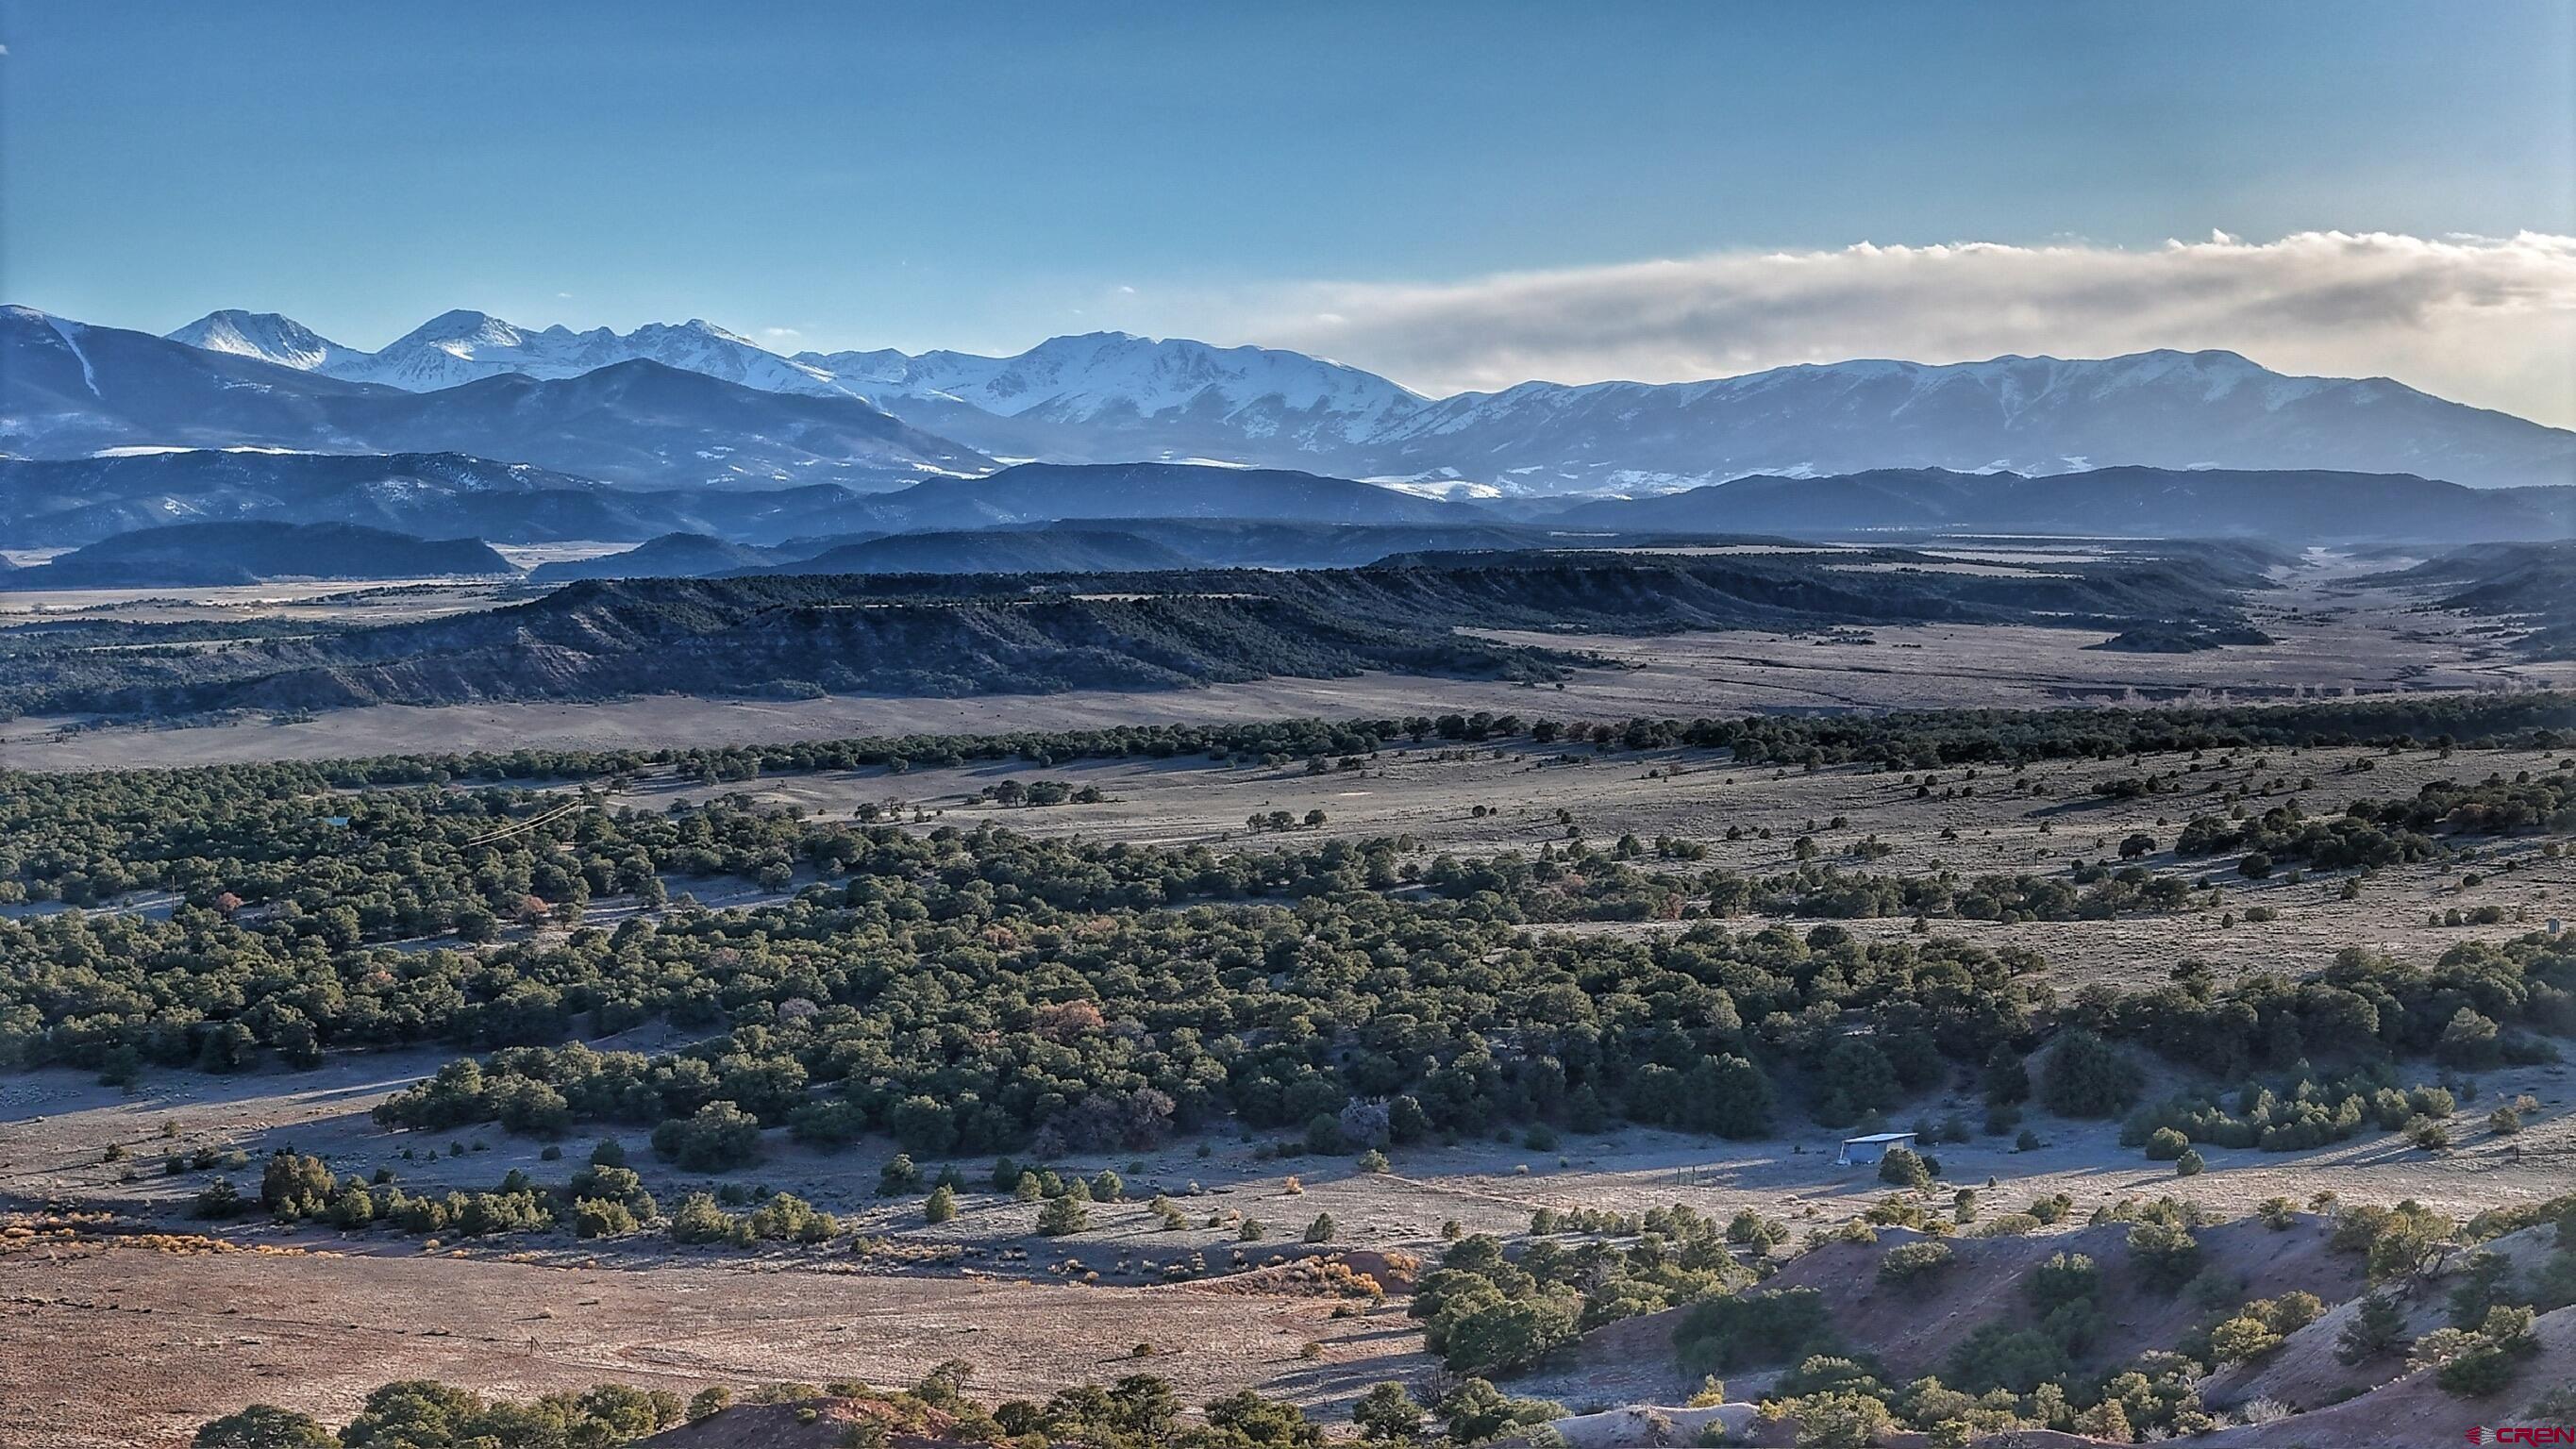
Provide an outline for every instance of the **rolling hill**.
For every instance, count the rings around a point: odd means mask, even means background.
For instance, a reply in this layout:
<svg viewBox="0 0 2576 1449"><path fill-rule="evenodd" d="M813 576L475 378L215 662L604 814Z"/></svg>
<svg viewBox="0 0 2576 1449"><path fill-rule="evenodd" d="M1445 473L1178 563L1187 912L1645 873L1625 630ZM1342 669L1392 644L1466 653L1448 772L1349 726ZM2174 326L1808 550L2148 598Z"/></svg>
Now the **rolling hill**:
<svg viewBox="0 0 2576 1449"><path fill-rule="evenodd" d="M519 571L489 546L470 538L432 540L355 525L215 521L137 530L82 547L10 576L12 588L146 588L238 585L282 579L398 579L456 576L508 576Z"/></svg>
<svg viewBox="0 0 2576 1449"><path fill-rule="evenodd" d="M1564 526L1835 536L1888 531L1976 531L2140 537L2251 537L2290 542L2563 538L2576 529L2576 489L2481 490L2409 475L2303 471L2259 472L2113 467L2040 477L1938 470L1888 470L1824 478L1759 476L1652 497L1590 501L1560 511L1550 520Z"/></svg>
<svg viewBox="0 0 2576 1449"><path fill-rule="evenodd" d="M1195 567L1200 561L1137 534L1102 528L1074 528L1057 525L1042 529L905 533L840 545L815 555L768 566L767 573L1076 573L1169 570Z"/></svg>
<svg viewBox="0 0 2576 1449"><path fill-rule="evenodd" d="M870 500L867 509L882 525L906 529L965 528L1066 519L1103 520L1130 518L1272 519L1341 524L1424 523L1473 520L1482 516L1470 505L1438 502L1365 483L1295 471L1156 463L1074 465L1038 463L1013 466L983 478L931 480Z"/></svg>
<svg viewBox="0 0 2576 1449"><path fill-rule="evenodd" d="M192 449L73 459L0 459L0 547L72 547L139 528L191 521L260 520L297 523L345 523L425 535L470 535L512 544L567 540L640 541L673 532L699 532L752 541L851 530L865 524L861 495L828 483L773 490L633 490L525 464L508 464L456 453L338 454Z"/></svg>
<svg viewBox="0 0 2576 1449"><path fill-rule="evenodd" d="M545 563L530 571L530 582L550 585L588 579L695 577L766 568L780 561L779 551L744 545L701 533L671 532L648 540L632 549L588 558Z"/></svg>
<svg viewBox="0 0 2576 1449"><path fill-rule="evenodd" d="M1988 574L1854 566L1922 561L1922 555L1891 552L1661 556L1526 553L1427 557L1348 571L1188 570L1120 574L1111 590L1094 574L766 574L728 579L580 581L524 604L406 624L245 638L185 653L137 650L49 659L41 671L0 681L0 705L28 712L97 711L124 715L510 699L584 700L643 693L734 695L1042 693L1080 688L1171 688L1276 675L1331 677L1367 670L1515 678L1546 678L1580 658L1556 649L1496 643L1465 629L1652 632L1906 622L2017 623L2113 632L2149 620L2218 626L2239 621L2237 592L2253 580L2198 560L2155 559Z"/></svg>

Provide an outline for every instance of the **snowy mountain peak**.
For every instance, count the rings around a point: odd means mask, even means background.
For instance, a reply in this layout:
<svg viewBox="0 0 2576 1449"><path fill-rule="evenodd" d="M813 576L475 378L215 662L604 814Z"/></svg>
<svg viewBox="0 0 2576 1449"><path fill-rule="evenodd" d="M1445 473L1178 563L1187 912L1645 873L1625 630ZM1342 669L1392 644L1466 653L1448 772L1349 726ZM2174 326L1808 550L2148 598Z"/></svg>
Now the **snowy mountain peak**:
<svg viewBox="0 0 2576 1449"><path fill-rule="evenodd" d="M308 372L329 372L334 363L364 355L326 339L302 324L277 313L257 313L236 309L214 311L166 335L168 339L212 351L248 357Z"/></svg>
<svg viewBox="0 0 2576 1449"><path fill-rule="evenodd" d="M858 396L821 369L781 357L700 318L678 325L652 323L622 335L603 325L581 333L559 323L537 332L475 309L454 309L437 315L373 354L339 346L282 316L219 311L169 335L170 339L210 350L249 356L347 380L385 384L413 391L439 390L503 373L558 380L633 360L647 360L768 391L823 396Z"/></svg>
<svg viewBox="0 0 2576 1449"><path fill-rule="evenodd" d="M1249 346L1222 348L1187 339L1155 339L1115 330L1054 337L1018 355L995 357L960 352L808 354L802 359L894 399L962 403L994 416L1070 425L1185 417L1223 424L1244 436L1268 439L1290 434L1343 443L1355 442L1424 401L1417 395L1373 374L1293 352Z"/></svg>
<svg viewBox="0 0 2576 1449"><path fill-rule="evenodd" d="M516 346L523 337L521 330L490 314L470 309L452 309L431 319L390 345L387 351L410 344Z"/></svg>

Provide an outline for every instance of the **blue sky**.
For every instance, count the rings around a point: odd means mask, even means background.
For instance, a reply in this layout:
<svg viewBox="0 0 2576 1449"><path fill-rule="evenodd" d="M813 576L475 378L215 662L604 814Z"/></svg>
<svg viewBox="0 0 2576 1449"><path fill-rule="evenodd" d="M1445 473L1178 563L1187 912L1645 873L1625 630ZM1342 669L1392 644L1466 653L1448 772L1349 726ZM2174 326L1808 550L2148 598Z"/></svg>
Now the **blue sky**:
<svg viewBox="0 0 2576 1449"><path fill-rule="evenodd" d="M1438 293L1473 309L1499 276L1575 276L1647 261L1975 242L2135 253L2222 230L2257 248L2300 233L2576 236L2576 9L2563 4L1429 5L150 4L1 0L0 287L10 298L97 322L165 330L217 305L284 311L349 344L373 347L450 305L582 326L702 316L776 345L1010 348L1093 326L1329 346L1437 389L1537 369L1648 372L1777 360L1781 344L1688 351L1494 349L1407 356L1391 323L1339 311ZM1831 342L1886 353L1936 345L1899 310L1882 349L1847 329ZM2025 331L2042 351L2056 306L2043 299ZM2066 351L2103 340L2071 325Z"/></svg>

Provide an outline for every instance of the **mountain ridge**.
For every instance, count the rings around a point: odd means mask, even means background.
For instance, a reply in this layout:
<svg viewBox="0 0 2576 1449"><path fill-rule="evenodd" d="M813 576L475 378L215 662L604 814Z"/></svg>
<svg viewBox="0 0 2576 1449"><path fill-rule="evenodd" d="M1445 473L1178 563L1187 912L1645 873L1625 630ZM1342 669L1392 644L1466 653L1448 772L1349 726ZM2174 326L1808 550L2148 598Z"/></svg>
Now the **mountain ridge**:
<svg viewBox="0 0 2576 1449"><path fill-rule="evenodd" d="M577 332L560 324L532 330L473 309L450 309L373 352L343 346L281 315L218 311L165 335L165 339L253 357L349 381L378 383L415 391L434 391L509 372L559 381L624 361L645 360L765 390L819 396L855 396L829 376L698 318L679 324L650 323L621 334L605 326Z"/></svg>
<svg viewBox="0 0 2576 1449"><path fill-rule="evenodd" d="M770 487L829 481L882 489L936 474L989 472L995 460L914 426L857 397L768 391L644 358L631 358L557 379L504 371L427 393L349 380L122 329L95 327L22 307L0 308L0 449L25 456L70 457L118 448L259 446L324 453L464 452L638 487Z"/></svg>
<svg viewBox="0 0 2576 1449"><path fill-rule="evenodd" d="M2073 473L2033 476L1934 469L1874 470L1818 478L1759 474L1654 497L1584 501L1547 517L1552 524L1616 529L1838 535L1870 531L1992 531L2104 536L2249 537L2302 542L2453 541L2560 538L2576 529L2576 489L2478 489L2413 475L2322 470L2177 470L2123 465Z"/></svg>
<svg viewBox="0 0 2576 1449"><path fill-rule="evenodd" d="M317 364L316 371L409 387L518 370L553 376L586 362L638 356L759 388L863 397L919 428L998 457L1070 462L1218 460L1396 482L1472 481L1524 495L1672 490L1756 474L1832 475L1893 466L2056 474L2107 465L2411 472L2482 487L2576 482L2576 433L2440 398L2385 377L2309 377L2274 372L2233 351L2159 349L2095 359L2013 355L1948 364L1860 358L1676 383L1530 381L1505 389L1428 399L1374 373L1288 350L1101 332L1053 337L1011 356L887 349L777 354L702 322L613 332L529 331L476 312L451 312L367 357L414 362ZM282 347L300 356L339 345L318 337Z"/></svg>

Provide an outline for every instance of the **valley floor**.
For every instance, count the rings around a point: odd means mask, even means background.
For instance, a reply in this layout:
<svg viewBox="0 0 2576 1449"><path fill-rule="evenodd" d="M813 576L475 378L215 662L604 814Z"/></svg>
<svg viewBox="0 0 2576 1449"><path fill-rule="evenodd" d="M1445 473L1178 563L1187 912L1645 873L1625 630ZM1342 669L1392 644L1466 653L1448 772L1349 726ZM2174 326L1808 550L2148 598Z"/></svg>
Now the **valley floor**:
<svg viewBox="0 0 2576 1449"><path fill-rule="evenodd" d="M323 1153L345 1172L390 1165L410 1189L486 1187L514 1166L549 1181L566 1165L539 1161L538 1143L482 1128L465 1156L406 1160L399 1149L445 1139L379 1130L366 1111L436 1056L341 1058L313 1073L220 1078L173 1072L130 1099L64 1071L0 1079L0 1196L21 1205L52 1200L112 1216L60 1237L0 1237L0 1404L15 1449L177 1445L204 1416L260 1399L340 1418L376 1383L420 1375L522 1396L610 1380L677 1389L783 1380L909 1383L943 1359L968 1358L992 1395L1040 1394L1145 1368L1169 1378L1192 1403L1251 1386L1338 1418L1369 1384L1433 1369L1401 1304L1333 1318L1332 1299L1247 1277L1162 1285L1152 1266L1195 1251L1218 1265L1240 1246L1251 1265L1297 1253L1296 1227L1321 1211L1341 1225L1335 1251L1437 1255L1442 1223L1508 1236L1525 1230L1534 1208L1641 1210L1680 1202L1721 1218L1748 1206L1804 1229L1848 1221L1887 1191L1870 1170L1832 1165L1836 1134L1801 1122L1773 1140L1733 1145L1643 1129L1568 1138L1554 1150L1480 1141L1397 1152L1389 1174L1357 1173L1347 1157L1262 1161L1241 1141L1183 1142L1117 1167L1135 1199L1166 1189L1193 1219L1188 1231L1164 1231L1141 1204L1095 1206L1092 1230L1065 1240L1032 1237L1036 1207L979 1190L986 1162L959 1164L979 1185L953 1223L925 1226L915 1197L888 1204L871 1196L882 1142L827 1156L777 1142L764 1163L726 1177L797 1194L901 1245L971 1248L963 1264L911 1266L841 1249L731 1252L675 1248L655 1238L523 1253L503 1239L440 1246L396 1235L193 1224L182 1203L203 1174L164 1180L153 1166L161 1152L209 1143ZM2435 1157L2381 1133L2301 1154L2208 1149L2209 1171L2186 1184L2114 1141L2115 1125L2031 1116L2047 1146L2021 1153L1998 1137L1939 1147L1946 1173L2000 1213L2054 1191L2074 1198L2076 1224L2095 1206L2174 1190L2225 1217L2326 1189L2358 1202L2413 1198L2461 1215L2561 1194L2576 1175L2576 1082L2555 1066L2486 1075L2489 1095L2535 1094L2544 1113L2512 1140L2464 1129L2459 1150ZM1674 1399L1688 1389L1662 1350L1614 1372L1594 1362L1515 1386L1583 1407ZM1209 1209L1240 1211L1271 1224L1268 1243L1246 1245L1197 1221ZM100 1156L114 1141L143 1166L133 1182ZM668 1198L682 1185L646 1163L648 1182Z"/></svg>
<svg viewBox="0 0 2576 1449"><path fill-rule="evenodd" d="M92 769L431 751L718 745L862 735L1084 728L1147 721L1204 722L1306 716L1341 718L1479 709L1561 719L1611 720L1759 711L1836 712L1850 709L2245 703L2415 690L2503 690L2576 684L2576 662L2531 663L2511 656L2494 621L2416 611L2413 594L2316 571L2252 599L2252 620L2279 642L2175 655L2097 651L2101 633L2014 626L1907 626L1788 635L1752 631L1648 636L1496 634L1499 639L1593 650L1617 667L1579 670L1561 686L1376 674L1333 680L1278 678L1179 691L1082 690L1056 694L941 697L832 696L802 701L711 700L670 695L582 704L510 703L429 708L389 705L341 710L290 723L240 722L213 726L85 728L85 721L33 717L0 723L0 769ZM453 607L430 596L376 596L382 607L423 612Z"/></svg>
<svg viewBox="0 0 2576 1449"><path fill-rule="evenodd" d="M247 1187L273 1149L322 1154L339 1173L395 1172L406 1191L489 1189L512 1169L559 1184L587 1151L587 1133L548 1160L541 1142L488 1128L397 1135L368 1112L449 1054L338 1055L308 1074L154 1072L132 1097L65 1069L0 1076L0 1431L10 1449L178 1446L204 1418L261 1399L343 1420L377 1383L432 1376L512 1396L613 1381L680 1390L781 1380L910 1383L943 1359L972 1360L979 1394L1027 1395L1152 1371L1194 1404L1248 1386L1304 1404L1338 1426L1368 1385L1434 1371L1403 1299L1336 1318L1334 1299L1258 1270L1329 1212L1338 1254L1437 1256L1445 1227L1517 1236L1538 1208L1757 1210L1804 1232L1852 1220L1888 1191L1872 1171L1832 1165L1838 1134L1784 1101L1776 1136L1742 1144L1642 1129L1410 1146L1374 1175L1344 1157L1278 1158L1230 1135L1068 1164L1124 1176L1129 1202L1095 1205L1084 1233L1037 1237L1037 1206L988 1191L989 1158L957 1164L973 1186L953 1222L925 1223L920 1196L875 1197L887 1140L822 1154L770 1133L763 1162L719 1177L672 1171L623 1134L663 1204L715 1184L800 1195L875 1241L747 1251L676 1247L659 1233L584 1245L564 1234L458 1242L190 1219L186 1205L211 1172L161 1173L166 1152L242 1152L225 1174ZM871 805L918 829L992 822L1027 834L1225 850L1407 835L1412 863L1587 840L1691 841L1707 855L1661 869L1788 873L1806 836L1821 863L1864 875L2064 873L2143 832L2152 871L2207 879L2187 911L2056 922L1931 921L1931 935L2042 952L2056 987L2156 985L2188 959L2226 976L2311 973L2354 944L2427 964L2458 943L2504 941L2576 912L2576 857L2530 836L2461 838L2449 858L2379 869L2347 900L2344 874L2243 879L2233 854L2177 860L2173 837L2192 815L2411 797L2429 782L2556 770L2561 752L2320 749L2050 761L2016 772L1945 770L1926 793L1900 771L1750 767L1709 751L1468 744L1400 741L1352 767L1139 760L786 774L717 786L650 771L609 803L651 812L732 795L844 822ZM357 709L297 722L149 729L30 719L0 725L0 767L63 770L549 745L662 747L876 734L1488 710L1574 722L1764 710L2262 701L2402 690L2523 690L2576 684L2576 665L2516 662L2482 621L2412 612L2405 596L2324 576L2258 600L2255 621L2281 643L2174 656L2093 651L2094 632L1944 627L1576 640L1624 665L1581 672L1561 689L1398 677L1265 681L1180 692L753 703L663 697L596 704ZM2172 1191L2227 1217L2274 1197L2421 1202L2460 1216L2545 1199L2576 1185L2576 1071L2549 1064L2483 1073L2438 1155L2382 1131L2301 1153L2203 1148L2208 1171L2188 1180L2117 1141L2118 1124L2029 1115L2041 1145L2022 1152L2005 1135L1937 1146L1947 1183L1974 1187L1989 1214L2064 1192L2076 1212ZM1515 1384L1583 1409L1687 1395L1667 1347ZM1007 808L977 797L1004 778L1096 786L1097 803ZM777 890L730 878L666 883L727 911L776 903L806 881ZM1933 1091L1890 1116L1982 1118L1972 1091ZM2518 1135L2491 1133L2486 1113L2524 1092L2540 1106ZM2179 790L2114 799L2095 787L2145 773L2171 776ZM654 913L637 897L591 900L594 926ZM687 1039L655 1027L598 1045L656 1052ZM1325 820L1278 836L1245 827L1273 810ZM1163 1282L1162 1266L1199 1253L1213 1271L1196 1282ZM1911 932L1910 917L1831 922L1861 935ZM1595 922L1534 930L1647 933L1675 925ZM1170 1230L1142 1205L1158 1189L1188 1218ZM1268 1225L1259 1242L1216 1220L1238 1212ZM106 907L148 916L170 902L141 896ZM2182 1080L2159 1061L2149 1100ZM2435 923L2489 906L2486 925Z"/></svg>

